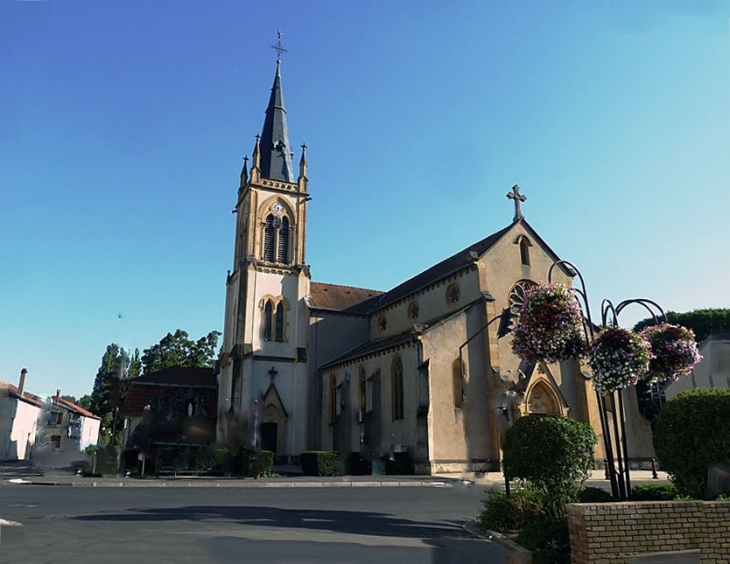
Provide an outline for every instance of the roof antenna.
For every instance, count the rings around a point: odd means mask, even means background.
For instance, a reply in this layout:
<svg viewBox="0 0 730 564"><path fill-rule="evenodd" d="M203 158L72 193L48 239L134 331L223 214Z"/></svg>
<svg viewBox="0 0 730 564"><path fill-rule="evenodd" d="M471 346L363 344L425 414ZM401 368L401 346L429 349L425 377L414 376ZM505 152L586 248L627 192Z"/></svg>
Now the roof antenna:
<svg viewBox="0 0 730 564"><path fill-rule="evenodd" d="M280 63L282 53L287 51L282 44L282 39L284 34L281 30L277 30L277 43L271 46L277 53L277 64Z"/></svg>

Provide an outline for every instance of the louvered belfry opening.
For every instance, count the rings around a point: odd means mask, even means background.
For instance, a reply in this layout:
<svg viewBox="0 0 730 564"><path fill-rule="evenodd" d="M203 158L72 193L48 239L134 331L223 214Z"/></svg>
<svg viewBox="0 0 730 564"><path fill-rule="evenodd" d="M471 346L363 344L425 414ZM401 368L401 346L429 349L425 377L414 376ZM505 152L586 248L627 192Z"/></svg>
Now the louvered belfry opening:
<svg viewBox="0 0 730 564"><path fill-rule="evenodd" d="M266 219L264 227L264 238L263 259L268 262L276 262L285 264L289 264L290 260L289 256L290 240L290 222L288 217L269 214Z"/></svg>
<svg viewBox="0 0 730 564"><path fill-rule="evenodd" d="M272 340L272 326L273 310L273 306L271 301L267 301L264 307L264 340L268 341Z"/></svg>
<svg viewBox="0 0 730 564"><path fill-rule="evenodd" d="M278 231L278 262L283 263L289 263L289 219L285 216L281 218L281 224Z"/></svg>
<svg viewBox="0 0 730 564"><path fill-rule="evenodd" d="M271 262L275 262L275 240L276 230L274 224L275 215L271 214L267 216L264 231L264 249L263 256L264 260Z"/></svg>

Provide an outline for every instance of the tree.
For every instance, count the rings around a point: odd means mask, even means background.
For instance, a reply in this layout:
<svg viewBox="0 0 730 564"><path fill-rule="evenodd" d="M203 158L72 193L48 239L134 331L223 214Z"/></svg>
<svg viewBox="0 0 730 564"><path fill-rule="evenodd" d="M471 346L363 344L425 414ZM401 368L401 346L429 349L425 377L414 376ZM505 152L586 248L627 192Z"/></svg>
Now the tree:
<svg viewBox="0 0 730 564"><path fill-rule="evenodd" d="M709 464L730 461L730 389L705 389L701 388L681 393L665 404L656 421L653 437L655 450L663 469L666 470L680 494L702 499L706 493L708 470Z"/></svg>
<svg viewBox="0 0 730 564"><path fill-rule="evenodd" d="M519 478L529 481L541 494L547 514L557 517L564 516L565 504L573 500L588 476L593 464L593 452L598 440L593 430L589 425L568 417L546 417L530 415L518 418L507 433L504 449L504 474L507 479Z"/></svg>
<svg viewBox="0 0 730 564"><path fill-rule="evenodd" d="M199 368L214 367L216 359L216 351L218 339L221 333L217 331L212 331L196 341L189 339L188 333L179 329L173 334L169 333L158 343L149 348L144 350L141 359L142 370L145 374L172 367L195 367Z"/></svg>
<svg viewBox="0 0 730 564"><path fill-rule="evenodd" d="M667 312L667 321L672 324L686 326L694 331L696 341L700 343L712 333L730 332L730 309L713 308L715 309L700 309L683 313L671 312ZM656 324L654 318L648 318L640 321L635 325L634 330L639 331L648 326Z"/></svg>
<svg viewBox="0 0 730 564"><path fill-rule="evenodd" d="M715 308L713 309L699 309L684 313L672 312L667 312L667 321L672 324L684 326L693 330L696 340L699 344L712 333L725 333L730 332L730 309ZM662 387L653 386L645 381L641 380L636 384L637 398L640 412L653 424L662 407L663 402ZM634 331L639 331L656 323L652 317L639 321L634 327Z"/></svg>
<svg viewBox="0 0 730 564"><path fill-rule="evenodd" d="M101 418L103 430L102 439L110 442L113 423L113 411L112 406L118 398L110 398L111 386L111 378L115 377L124 380L137 377L141 370L141 360L137 348L131 358L128 352L115 343L111 343L106 349L102 357L101 364L96 375L91 395L84 396L79 400L79 404Z"/></svg>

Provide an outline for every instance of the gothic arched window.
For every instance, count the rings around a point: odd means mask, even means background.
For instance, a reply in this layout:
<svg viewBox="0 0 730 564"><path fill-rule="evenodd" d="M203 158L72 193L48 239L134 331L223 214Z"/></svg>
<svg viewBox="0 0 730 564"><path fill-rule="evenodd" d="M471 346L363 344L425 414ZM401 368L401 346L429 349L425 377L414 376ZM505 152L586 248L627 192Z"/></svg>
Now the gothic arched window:
<svg viewBox="0 0 730 564"><path fill-rule="evenodd" d="M337 396L336 378L334 374L331 374L329 382L329 420L330 424L334 423L337 415Z"/></svg>
<svg viewBox="0 0 730 564"><path fill-rule="evenodd" d="M520 238L519 247L520 248L521 264L525 266L530 266L529 248L531 245L528 239L524 236Z"/></svg>
<svg viewBox="0 0 730 564"><path fill-rule="evenodd" d="M273 304L271 300L267 300L264 307L263 331L264 335L264 340L268 341L272 341L272 332L273 310Z"/></svg>
<svg viewBox="0 0 730 564"><path fill-rule="evenodd" d="M279 302L276 308L275 319L275 329L274 340L279 341L279 342L283 341L284 329L284 302Z"/></svg>
<svg viewBox="0 0 730 564"><path fill-rule="evenodd" d="M267 216L264 228L264 249L263 256L264 260L271 262L275 262L275 251L276 229L274 226L275 215L271 214Z"/></svg>
<svg viewBox="0 0 730 564"><path fill-rule="evenodd" d="M362 414L365 414L367 411L367 381L365 368L362 366L359 367L358 382L358 407Z"/></svg>
<svg viewBox="0 0 730 564"><path fill-rule="evenodd" d="M277 260L281 263L289 263L289 221L287 217L282 217L278 235L278 245Z"/></svg>
<svg viewBox="0 0 730 564"><path fill-rule="evenodd" d="M283 205L277 202L271 206L272 212L267 215L263 224L263 248L262 257L266 262L290 263L290 229L291 223L289 218L285 214L285 209Z"/></svg>
<svg viewBox="0 0 730 564"><path fill-rule="evenodd" d="M285 327L287 304L283 297L274 298L270 296L263 299L260 306L263 309L262 316L263 337L265 341L274 341L281 342L285 341Z"/></svg>
<svg viewBox="0 0 730 564"><path fill-rule="evenodd" d="M396 355L393 361L391 371L391 389L392 419L395 420L400 420L404 419L404 397L403 374L403 364L400 356Z"/></svg>

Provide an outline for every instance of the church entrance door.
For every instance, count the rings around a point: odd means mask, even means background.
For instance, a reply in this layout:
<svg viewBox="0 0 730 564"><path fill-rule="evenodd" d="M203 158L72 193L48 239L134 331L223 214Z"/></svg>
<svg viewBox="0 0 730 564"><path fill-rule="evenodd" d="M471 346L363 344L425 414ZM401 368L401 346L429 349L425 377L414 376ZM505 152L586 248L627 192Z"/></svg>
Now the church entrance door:
<svg viewBox="0 0 730 564"><path fill-rule="evenodd" d="M267 450L273 452L276 456L277 450L277 446L278 424L275 422L266 422L261 425L261 435L262 445L261 443L262 450Z"/></svg>

